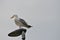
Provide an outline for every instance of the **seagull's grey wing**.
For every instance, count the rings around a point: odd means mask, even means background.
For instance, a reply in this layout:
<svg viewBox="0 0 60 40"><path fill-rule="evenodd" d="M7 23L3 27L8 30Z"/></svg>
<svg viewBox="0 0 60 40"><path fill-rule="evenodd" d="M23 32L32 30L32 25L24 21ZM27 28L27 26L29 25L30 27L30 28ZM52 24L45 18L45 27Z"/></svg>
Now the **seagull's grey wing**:
<svg viewBox="0 0 60 40"><path fill-rule="evenodd" d="M23 19L19 19L19 20L24 26L28 26L28 25Z"/></svg>

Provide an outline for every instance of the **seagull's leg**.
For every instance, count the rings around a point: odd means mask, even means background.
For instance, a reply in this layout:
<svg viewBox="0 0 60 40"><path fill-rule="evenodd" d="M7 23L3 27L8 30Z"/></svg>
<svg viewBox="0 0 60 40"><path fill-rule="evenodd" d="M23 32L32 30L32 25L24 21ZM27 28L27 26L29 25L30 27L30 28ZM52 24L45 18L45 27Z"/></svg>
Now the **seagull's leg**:
<svg viewBox="0 0 60 40"><path fill-rule="evenodd" d="M19 29L21 29L21 26L19 26Z"/></svg>

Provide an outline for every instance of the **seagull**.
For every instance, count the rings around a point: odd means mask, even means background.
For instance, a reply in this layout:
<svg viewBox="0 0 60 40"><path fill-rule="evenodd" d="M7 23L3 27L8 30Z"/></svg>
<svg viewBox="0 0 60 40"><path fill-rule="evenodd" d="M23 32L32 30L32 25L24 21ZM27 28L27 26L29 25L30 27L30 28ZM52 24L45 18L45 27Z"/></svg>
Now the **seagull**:
<svg viewBox="0 0 60 40"><path fill-rule="evenodd" d="M17 17L19 16L15 14L15 15L12 16L11 19L14 18L15 23L18 27L19 25L19 28L26 27L27 28L31 28L32 26L27 24L27 23L24 19Z"/></svg>

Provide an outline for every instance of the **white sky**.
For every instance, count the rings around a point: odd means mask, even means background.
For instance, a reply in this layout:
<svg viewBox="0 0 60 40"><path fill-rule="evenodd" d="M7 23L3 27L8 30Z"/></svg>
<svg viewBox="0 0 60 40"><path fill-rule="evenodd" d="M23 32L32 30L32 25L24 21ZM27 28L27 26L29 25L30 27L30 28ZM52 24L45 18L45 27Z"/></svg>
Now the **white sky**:
<svg viewBox="0 0 60 40"><path fill-rule="evenodd" d="M21 36L17 37L12 37L14 38L8 37L8 33L10 33L10 32L15 30L19 28L15 26L17 25L15 25L13 20L10 19L10 17L14 14L20 15L18 16L20 17L27 21L27 23L33 26L33 27L27 30L26 36L26 40L60 40L60 4L59 0L0 0L0 40L21 40Z"/></svg>

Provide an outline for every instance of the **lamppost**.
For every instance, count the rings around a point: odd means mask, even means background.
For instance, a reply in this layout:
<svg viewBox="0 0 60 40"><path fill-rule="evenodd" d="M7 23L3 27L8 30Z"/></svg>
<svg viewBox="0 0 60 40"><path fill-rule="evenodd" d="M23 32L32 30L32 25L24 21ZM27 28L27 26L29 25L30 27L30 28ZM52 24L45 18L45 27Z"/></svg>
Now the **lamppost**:
<svg viewBox="0 0 60 40"><path fill-rule="evenodd" d="M22 29L18 29L9 33L8 36L11 37L16 37L22 35L22 40L25 40L26 36L25 38L25 34L27 30L23 28Z"/></svg>

